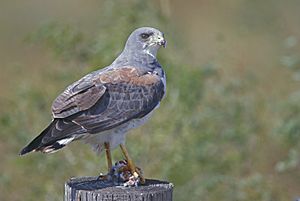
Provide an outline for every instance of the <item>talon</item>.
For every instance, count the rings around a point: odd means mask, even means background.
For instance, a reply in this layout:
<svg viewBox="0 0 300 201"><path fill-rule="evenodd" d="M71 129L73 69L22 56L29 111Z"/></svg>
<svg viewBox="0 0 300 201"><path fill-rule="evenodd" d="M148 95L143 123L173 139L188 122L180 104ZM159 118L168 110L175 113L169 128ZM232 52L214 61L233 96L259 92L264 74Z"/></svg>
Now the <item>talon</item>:
<svg viewBox="0 0 300 201"><path fill-rule="evenodd" d="M142 172L141 168L137 167L136 168L136 172L134 173L138 174L139 178L140 178L140 182L141 184L145 184L145 179Z"/></svg>
<svg viewBox="0 0 300 201"><path fill-rule="evenodd" d="M131 174L135 179L134 178L136 185L139 181L142 184L146 183L145 182L145 178L143 177L141 169L135 166L130 156L129 155L127 150L124 144L120 144L120 147L123 154L126 160L124 161L126 161L125 165L128 166L128 170L129 169ZM131 179L127 180L130 181L130 180Z"/></svg>
<svg viewBox="0 0 300 201"><path fill-rule="evenodd" d="M108 175L103 175L101 172L100 174L97 178L96 180L107 180L108 179Z"/></svg>
<svg viewBox="0 0 300 201"><path fill-rule="evenodd" d="M135 178L138 178L139 176L140 175L136 172L134 172L133 175Z"/></svg>

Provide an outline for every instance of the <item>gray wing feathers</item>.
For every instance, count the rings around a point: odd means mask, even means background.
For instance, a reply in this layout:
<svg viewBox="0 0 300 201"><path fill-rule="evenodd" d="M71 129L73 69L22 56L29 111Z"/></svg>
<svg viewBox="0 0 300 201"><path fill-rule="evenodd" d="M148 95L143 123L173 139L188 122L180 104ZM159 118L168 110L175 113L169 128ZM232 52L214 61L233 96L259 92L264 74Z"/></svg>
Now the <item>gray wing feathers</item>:
<svg viewBox="0 0 300 201"><path fill-rule="evenodd" d="M86 130L73 122L66 120L61 119L57 119L51 124L53 125L49 130L43 139L41 144L45 145L50 143L50 144L60 139L67 138L65 137L69 137L72 135L81 134L85 132L86 132Z"/></svg>
<svg viewBox="0 0 300 201"><path fill-rule="evenodd" d="M106 89L103 85L95 82L93 74L89 74L77 82L70 86L60 95L56 98L52 105L52 113L54 118L64 118L72 115L84 110L88 109L94 105L101 97L104 93Z"/></svg>
<svg viewBox="0 0 300 201"><path fill-rule="evenodd" d="M62 94L57 97L52 106L52 110L54 119L47 128L19 153L23 155L34 150L39 150L47 153L56 151L72 141L80 138L87 133L91 134L96 133L114 128L133 119L143 117L153 110L159 103L165 92L163 83L161 77L156 74L149 73L140 75L134 67L125 67L103 72L95 72L86 76L68 87Z"/></svg>
<svg viewBox="0 0 300 201"><path fill-rule="evenodd" d="M113 128L132 119L142 117L149 113L158 105L164 94L164 87L163 83L158 75L149 73L143 75L139 75L135 67L125 67L98 73L89 74L66 89L54 102L52 108L54 118L66 119L76 125L76 129L74 130L68 129L68 132L58 132L61 133L70 133L84 129L89 133L96 133Z"/></svg>
<svg viewBox="0 0 300 201"><path fill-rule="evenodd" d="M163 83L157 83L150 86L135 86L125 83L114 85L106 85L109 95L109 102L105 110L104 110L99 113L93 113L92 111L97 109L98 103L92 108L84 112L73 120L75 122L79 125L83 126L90 133L97 133L106 130L110 129L130 120L136 118L143 117L155 108L161 99L163 95ZM118 91L113 91L114 87L118 88Z"/></svg>

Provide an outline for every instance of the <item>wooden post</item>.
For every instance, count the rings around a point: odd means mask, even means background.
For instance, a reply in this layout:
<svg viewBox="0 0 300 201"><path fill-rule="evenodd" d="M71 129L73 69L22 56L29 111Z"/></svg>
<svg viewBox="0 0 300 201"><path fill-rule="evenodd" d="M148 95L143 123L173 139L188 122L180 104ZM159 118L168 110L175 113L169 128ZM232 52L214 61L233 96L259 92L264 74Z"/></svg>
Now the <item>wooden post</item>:
<svg viewBox="0 0 300 201"><path fill-rule="evenodd" d="M112 184L114 183L103 180L97 180L97 177L83 177L79 178L72 178L65 183L65 201L172 201L173 185L172 183L157 180L147 179L145 184L141 185L137 187L125 187Z"/></svg>

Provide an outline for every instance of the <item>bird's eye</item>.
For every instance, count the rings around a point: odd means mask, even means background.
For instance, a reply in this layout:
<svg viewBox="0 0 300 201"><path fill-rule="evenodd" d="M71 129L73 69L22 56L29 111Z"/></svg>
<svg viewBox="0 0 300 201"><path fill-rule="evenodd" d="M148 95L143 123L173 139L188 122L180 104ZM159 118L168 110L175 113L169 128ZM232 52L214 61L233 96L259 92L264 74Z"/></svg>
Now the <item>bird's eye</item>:
<svg viewBox="0 0 300 201"><path fill-rule="evenodd" d="M142 33L141 36L142 39L146 39L150 37L150 34L146 33Z"/></svg>

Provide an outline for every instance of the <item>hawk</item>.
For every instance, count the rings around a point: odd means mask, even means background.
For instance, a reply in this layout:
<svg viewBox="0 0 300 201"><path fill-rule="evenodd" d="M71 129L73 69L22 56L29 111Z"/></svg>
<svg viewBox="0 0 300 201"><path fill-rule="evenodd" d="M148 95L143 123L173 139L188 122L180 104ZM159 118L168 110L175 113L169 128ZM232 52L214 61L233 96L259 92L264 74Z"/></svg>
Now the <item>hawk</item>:
<svg viewBox="0 0 300 201"><path fill-rule="evenodd" d="M52 153L62 148L73 141L82 140L90 144L98 153L105 149L109 171L112 167L110 150L120 146L123 154L128 163L129 170L134 175L138 175L143 181L143 178L131 159L125 146L125 138L128 131L145 123L159 105L166 92L166 79L164 71L156 58L157 52L161 46L166 47L166 41L162 32L154 28L148 27L142 27L133 31L128 38L124 48L120 55L114 60L112 64L102 69L92 72L69 86L55 99L52 105L52 114L53 120L44 130L25 147L21 150L20 156L35 151L39 151L45 153Z"/></svg>

